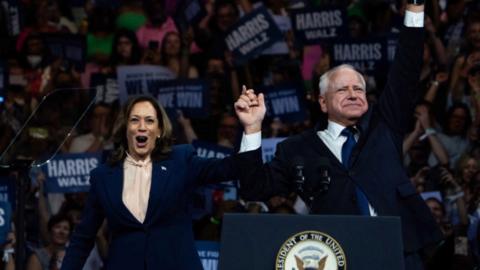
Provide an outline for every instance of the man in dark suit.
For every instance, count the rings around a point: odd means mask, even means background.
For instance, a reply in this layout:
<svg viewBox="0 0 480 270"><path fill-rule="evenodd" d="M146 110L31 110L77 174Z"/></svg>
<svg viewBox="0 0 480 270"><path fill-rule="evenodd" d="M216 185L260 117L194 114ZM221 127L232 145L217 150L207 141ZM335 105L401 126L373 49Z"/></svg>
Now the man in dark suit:
<svg viewBox="0 0 480 270"><path fill-rule="evenodd" d="M277 145L277 151L273 160L262 167L260 150L250 153L249 160L245 160L245 170L250 170L250 177L241 180L242 195L249 200L267 199L273 195L288 194L292 191L296 191L306 203L311 214L365 215L370 216L399 216L401 220L405 257L407 269L423 269L417 253L421 248L440 239L441 235L428 209L407 176L402 163L402 141L408 127L413 110L417 82L419 78L423 49L423 5L408 4L405 19L405 26L401 31L396 58L390 70L386 87L376 106L369 107L366 98L366 85L362 75L349 65L342 65L334 68L323 75L319 81L320 93L319 101L322 111L328 114L328 127L323 130L312 130L289 138ZM237 114L242 111L247 112L263 105L263 95L256 96L251 90L247 90L235 104ZM242 146L260 145L260 132L244 136ZM325 171L329 174L331 181L324 177ZM257 115L261 123L263 115ZM305 180L299 179L302 174Z"/></svg>

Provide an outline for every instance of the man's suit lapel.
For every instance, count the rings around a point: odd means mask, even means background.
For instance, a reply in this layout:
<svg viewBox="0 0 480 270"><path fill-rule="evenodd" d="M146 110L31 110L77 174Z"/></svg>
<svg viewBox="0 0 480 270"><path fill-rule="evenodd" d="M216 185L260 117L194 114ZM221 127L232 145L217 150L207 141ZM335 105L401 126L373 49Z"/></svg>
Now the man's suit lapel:
<svg viewBox="0 0 480 270"><path fill-rule="evenodd" d="M327 157L333 164L330 164L336 166L342 169L344 169L343 165L340 162L330 150L319 137L317 133L318 129L317 131L316 129L308 133L305 137L305 141L307 144L312 146L315 150L321 156Z"/></svg>
<svg viewBox="0 0 480 270"><path fill-rule="evenodd" d="M121 162L113 167L109 167L106 178L103 182L105 183L105 192L111 204L112 209L123 219L133 224L139 225L140 223L131 213L124 204L122 199L123 185L123 169L122 162Z"/></svg>

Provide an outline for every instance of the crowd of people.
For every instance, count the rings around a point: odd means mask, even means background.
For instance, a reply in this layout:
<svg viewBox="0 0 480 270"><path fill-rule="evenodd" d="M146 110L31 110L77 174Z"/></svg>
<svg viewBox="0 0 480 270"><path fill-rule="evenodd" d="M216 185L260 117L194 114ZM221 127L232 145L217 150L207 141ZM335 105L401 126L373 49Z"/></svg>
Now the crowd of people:
<svg viewBox="0 0 480 270"><path fill-rule="evenodd" d="M59 89L85 89L94 87L92 78L98 74L114 79L119 66L152 65L165 67L178 79L204 79L208 84L209 116L202 118L189 117L180 111L171 119L174 144L191 143L198 139L237 151L243 130L232 105L241 93L242 83L252 88L293 83L302 86L306 117L301 121L288 121L284 119L267 117L263 123L263 138L284 138L326 123L326 115L322 112L318 101L320 76L333 67L332 49L328 42L315 45L304 45L294 38L291 14L297 9L336 5L345 8L348 18L347 35L352 38L368 37L375 38L398 33L405 10L406 1L344 0L340 1L202 0L206 13L194 26L179 25L176 18L180 1L170 0L74 1L82 4L75 6L68 1L42 0L23 0L18 2L23 18L19 33L13 34L7 29L10 11L0 9L3 43L0 48L8 82L4 84L0 106L0 154L4 151L43 97ZM426 2L424 52L414 111L406 111L413 123L403 142L404 165L413 184L425 200L443 233L443 241L425 250L422 256L426 269L480 269L480 5L477 1L459 0L431 0ZM35 170L27 195L26 215L27 269L59 269L70 237L80 219L86 200L86 193L46 193L44 189L45 176ZM112 79L108 87L112 90L95 104L62 147L60 153L94 153L115 149L115 121L121 112L116 82ZM285 38L239 67L224 42L224 36L239 19L262 6L266 8ZM305 214L305 208L299 207L297 193L272 197L262 202L249 202L240 197L228 200L214 193L212 209L194 221L195 240L219 241L223 214L227 212ZM59 98L59 106L51 107L40 116L36 127L28 131L32 155L37 155L50 144L58 143L59 133L66 128L59 118L86 97L78 96L67 100ZM85 68L81 69L64 59L54 57L47 45L44 34L76 34L85 39ZM84 269L101 269L106 261L111 234L105 222L96 235L95 246ZM381 73L365 76L369 104L376 103L384 88L385 78ZM5 253L0 269L15 269L11 248L15 242L13 230L2 245Z"/></svg>

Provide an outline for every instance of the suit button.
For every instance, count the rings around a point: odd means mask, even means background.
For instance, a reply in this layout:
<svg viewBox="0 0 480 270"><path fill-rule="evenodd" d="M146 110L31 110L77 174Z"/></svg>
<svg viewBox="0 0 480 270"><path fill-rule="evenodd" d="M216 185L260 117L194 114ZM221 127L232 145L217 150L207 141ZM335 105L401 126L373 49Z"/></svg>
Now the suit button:
<svg viewBox="0 0 480 270"><path fill-rule="evenodd" d="M353 171L348 171L348 176L353 177L355 176L355 172Z"/></svg>

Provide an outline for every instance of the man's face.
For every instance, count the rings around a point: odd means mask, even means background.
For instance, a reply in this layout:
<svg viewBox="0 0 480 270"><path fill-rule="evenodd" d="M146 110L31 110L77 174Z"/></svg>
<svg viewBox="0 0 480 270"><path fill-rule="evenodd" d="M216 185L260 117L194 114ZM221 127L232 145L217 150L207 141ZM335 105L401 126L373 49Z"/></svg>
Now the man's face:
<svg viewBox="0 0 480 270"><path fill-rule="evenodd" d="M444 216L443 211L441 206L437 201L433 200L427 200L426 203L430 210L437 223L440 224L443 220Z"/></svg>
<svg viewBox="0 0 480 270"><path fill-rule="evenodd" d="M467 113L464 109L460 108L456 108L448 120L449 129L450 133L454 135L458 135L462 134L462 133L465 128L466 123L467 125Z"/></svg>
<svg viewBox="0 0 480 270"><path fill-rule="evenodd" d="M217 24L218 28L222 31L226 31L237 19L234 8L230 5L224 5L218 9L217 20Z"/></svg>
<svg viewBox="0 0 480 270"><path fill-rule="evenodd" d="M328 88L325 94L320 96L319 101L322 111L328 114L328 119L345 126L354 125L357 121L368 109L368 105L366 97L366 92L362 84L358 73L348 68L344 68L337 71L331 75Z"/></svg>
<svg viewBox="0 0 480 270"><path fill-rule="evenodd" d="M120 37L118 41L117 48L118 54L125 59L127 59L131 57L132 51L132 44L131 40L126 37Z"/></svg>

